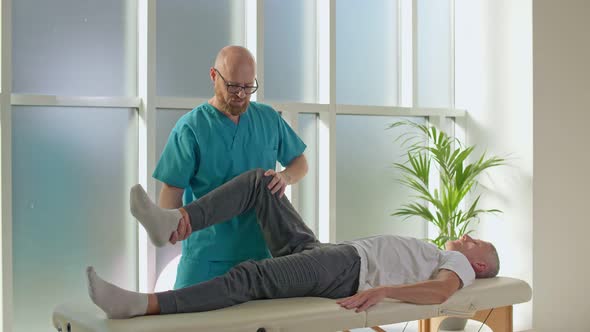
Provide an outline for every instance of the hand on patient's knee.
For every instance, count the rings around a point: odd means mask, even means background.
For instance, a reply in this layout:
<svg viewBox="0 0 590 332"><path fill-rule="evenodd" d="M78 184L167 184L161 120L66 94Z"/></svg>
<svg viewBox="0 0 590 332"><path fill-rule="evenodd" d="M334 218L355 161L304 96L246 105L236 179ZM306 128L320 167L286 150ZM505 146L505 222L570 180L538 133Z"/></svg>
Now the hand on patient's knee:
<svg viewBox="0 0 590 332"><path fill-rule="evenodd" d="M284 195L286 188L290 184L290 179L288 175L284 172L277 172L269 168L264 174L265 177L271 176L273 177L267 186L267 189L271 191L273 195L278 193L278 197L280 198Z"/></svg>

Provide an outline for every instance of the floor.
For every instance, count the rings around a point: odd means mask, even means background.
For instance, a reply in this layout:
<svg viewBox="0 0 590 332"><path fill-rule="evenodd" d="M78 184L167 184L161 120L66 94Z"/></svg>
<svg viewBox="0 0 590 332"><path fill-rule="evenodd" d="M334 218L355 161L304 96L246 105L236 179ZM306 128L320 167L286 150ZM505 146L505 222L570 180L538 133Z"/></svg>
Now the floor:
<svg viewBox="0 0 590 332"><path fill-rule="evenodd" d="M412 321L412 322L380 326L384 331L389 332L418 332L418 321ZM477 321L469 320L466 327L463 332L493 332L490 328L485 325L482 326L482 323ZM361 328L359 329L351 329L350 332L376 332L369 328ZM445 330L439 330L439 332L448 332ZM453 331L456 332L460 332L462 331Z"/></svg>

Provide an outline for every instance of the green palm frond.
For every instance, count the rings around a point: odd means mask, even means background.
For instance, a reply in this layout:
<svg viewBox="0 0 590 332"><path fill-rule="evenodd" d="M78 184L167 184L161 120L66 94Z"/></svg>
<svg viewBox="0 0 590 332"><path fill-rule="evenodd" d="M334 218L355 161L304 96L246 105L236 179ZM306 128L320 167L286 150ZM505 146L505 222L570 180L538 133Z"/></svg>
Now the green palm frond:
<svg viewBox="0 0 590 332"><path fill-rule="evenodd" d="M419 124L409 121L400 121L392 124L387 128L407 127L411 129L396 137L396 141L401 141L401 146L406 148L406 162L392 164L402 173L399 182L409 188L416 194L412 197L422 203L409 203L396 210L392 215L406 220L411 217L419 217L435 225L439 231L437 238L428 240L442 249L447 241L456 239L471 232L469 225L474 221L478 220L480 214L489 213L501 213L496 209L485 209L477 208L481 197L477 196L466 211L461 210L461 206L473 188L477 187L477 178L488 169L505 164L505 159L495 156L488 157L485 152L471 162L467 161L473 159L474 146L465 146L458 140L433 126ZM430 174L433 166L440 172L440 188L430 188Z"/></svg>

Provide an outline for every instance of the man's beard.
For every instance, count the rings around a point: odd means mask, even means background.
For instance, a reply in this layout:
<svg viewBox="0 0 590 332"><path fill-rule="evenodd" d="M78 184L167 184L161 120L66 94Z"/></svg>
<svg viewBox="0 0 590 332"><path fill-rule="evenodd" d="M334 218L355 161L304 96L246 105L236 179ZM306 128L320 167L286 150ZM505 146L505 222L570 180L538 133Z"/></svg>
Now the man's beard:
<svg viewBox="0 0 590 332"><path fill-rule="evenodd" d="M244 113L247 109L249 105L249 101L245 101L243 105L241 106L233 106L229 103L224 100L222 100L222 107L221 107L223 112L231 114L233 116L238 116Z"/></svg>
<svg viewBox="0 0 590 332"><path fill-rule="evenodd" d="M215 86L215 94L220 104L221 111L225 113L231 114L233 116L238 116L244 113L247 109L249 105L249 100L246 100L242 106L233 106L225 99L224 94L219 87ZM231 96L228 96L230 99L231 101Z"/></svg>

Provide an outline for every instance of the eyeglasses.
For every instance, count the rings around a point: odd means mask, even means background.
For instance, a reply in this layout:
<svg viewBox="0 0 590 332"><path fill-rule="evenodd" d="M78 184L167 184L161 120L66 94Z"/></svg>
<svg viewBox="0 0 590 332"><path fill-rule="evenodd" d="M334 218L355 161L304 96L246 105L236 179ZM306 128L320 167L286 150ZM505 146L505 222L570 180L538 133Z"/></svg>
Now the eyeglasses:
<svg viewBox="0 0 590 332"><path fill-rule="evenodd" d="M256 79L255 80L255 85L253 86L243 86L241 85L228 83L225 79L217 69L213 68L221 78L223 81L226 87L228 92L232 94L239 94L242 89L246 95L248 95L252 94L257 91L258 87L258 83Z"/></svg>

